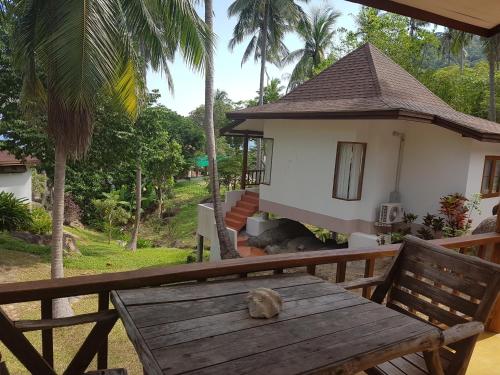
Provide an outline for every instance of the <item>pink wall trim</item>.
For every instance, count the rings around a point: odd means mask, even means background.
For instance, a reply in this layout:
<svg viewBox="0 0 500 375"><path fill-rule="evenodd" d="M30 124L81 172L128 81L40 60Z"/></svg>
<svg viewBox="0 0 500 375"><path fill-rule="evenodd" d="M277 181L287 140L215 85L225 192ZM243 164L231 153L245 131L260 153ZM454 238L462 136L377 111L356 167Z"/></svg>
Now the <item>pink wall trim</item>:
<svg viewBox="0 0 500 375"><path fill-rule="evenodd" d="M355 219L356 220L345 220L297 208L261 199L259 200L259 210L261 211L273 213L280 216L305 223L314 225L322 228L329 229L336 232L345 233L361 232L366 233L375 233L373 222Z"/></svg>

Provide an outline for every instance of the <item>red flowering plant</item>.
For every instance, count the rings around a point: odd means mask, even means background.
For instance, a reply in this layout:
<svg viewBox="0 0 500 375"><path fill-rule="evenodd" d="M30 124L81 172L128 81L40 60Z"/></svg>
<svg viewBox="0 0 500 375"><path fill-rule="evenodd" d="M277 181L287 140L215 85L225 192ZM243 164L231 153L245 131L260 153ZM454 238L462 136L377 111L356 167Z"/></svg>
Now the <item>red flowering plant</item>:
<svg viewBox="0 0 500 375"><path fill-rule="evenodd" d="M445 237L455 237L463 235L470 229L472 221L471 216L472 212L479 209L479 202L478 198L474 197L470 200L466 198L463 194L457 193L444 196L440 198L440 214L444 216L445 222L442 230Z"/></svg>

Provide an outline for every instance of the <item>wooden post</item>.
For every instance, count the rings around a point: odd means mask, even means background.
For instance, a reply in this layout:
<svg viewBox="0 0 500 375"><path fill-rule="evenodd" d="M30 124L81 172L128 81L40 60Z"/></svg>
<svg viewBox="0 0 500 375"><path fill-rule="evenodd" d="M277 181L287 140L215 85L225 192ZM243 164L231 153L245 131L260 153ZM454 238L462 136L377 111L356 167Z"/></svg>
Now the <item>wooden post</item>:
<svg viewBox="0 0 500 375"><path fill-rule="evenodd" d="M249 140L248 135L245 135L243 143L243 156L242 167L241 184L241 188L243 191L246 187L246 178L248 170L248 144Z"/></svg>
<svg viewBox="0 0 500 375"><path fill-rule="evenodd" d="M53 330L51 329L41 330L42 340L42 353L43 357L51 367L54 367L53 348ZM52 299L45 299L41 301L41 319L52 319L53 315L52 304Z"/></svg>
<svg viewBox="0 0 500 375"><path fill-rule="evenodd" d="M101 369L104 370L108 368L108 336L103 341L103 343L99 350L97 354L97 369ZM98 298L98 312L109 310L109 291L99 293Z"/></svg>
<svg viewBox="0 0 500 375"><path fill-rule="evenodd" d="M203 258L204 242L204 236L198 234L197 237L197 262L203 262Z"/></svg>

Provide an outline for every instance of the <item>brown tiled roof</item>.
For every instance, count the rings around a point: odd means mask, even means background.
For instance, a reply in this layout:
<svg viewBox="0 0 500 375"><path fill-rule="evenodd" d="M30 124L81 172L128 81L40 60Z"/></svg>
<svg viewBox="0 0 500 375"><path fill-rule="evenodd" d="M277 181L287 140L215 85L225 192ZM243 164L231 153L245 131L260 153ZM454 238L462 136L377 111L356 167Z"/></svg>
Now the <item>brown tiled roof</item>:
<svg viewBox="0 0 500 375"><path fill-rule="evenodd" d="M38 159L32 157L28 157L23 160L18 159L12 154L7 151L4 151L0 150L0 166L9 166L30 165L34 165L39 163Z"/></svg>
<svg viewBox="0 0 500 375"><path fill-rule="evenodd" d="M349 54L318 75L299 86L275 103L257 107L251 107L230 113L227 117L237 120L263 118L407 118L430 122L450 129L467 136L486 141L500 141L500 124L458 112L434 94L410 74L371 44L366 44Z"/></svg>

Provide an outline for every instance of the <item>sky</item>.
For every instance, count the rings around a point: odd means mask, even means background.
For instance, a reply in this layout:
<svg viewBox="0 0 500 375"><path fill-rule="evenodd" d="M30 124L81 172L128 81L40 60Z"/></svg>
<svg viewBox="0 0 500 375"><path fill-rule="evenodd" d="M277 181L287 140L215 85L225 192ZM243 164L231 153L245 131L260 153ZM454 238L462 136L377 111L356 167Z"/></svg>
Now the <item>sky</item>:
<svg viewBox="0 0 500 375"><path fill-rule="evenodd" d="M215 88L226 91L233 101L247 100L256 96L259 84L260 65L251 59L241 67L241 58L249 40L246 40L232 51L228 50L228 43L232 36L232 31L237 20L233 17L229 19L227 15L227 9L233 0L214 0L214 30L217 36L215 55ZM177 56L175 60L169 67L174 83L174 90L173 95L169 90L165 79L160 72L148 71L147 80L149 90L158 89L161 94L160 103L182 115L187 115L198 106L204 103L204 78L202 73L193 71L188 68L180 56ZM310 0L308 4L301 4L306 11L312 7L330 6L341 14L337 21L337 27L343 27L347 29L354 29L354 16L360 9L359 5L343 0ZM267 63L267 70L270 78L281 78L286 86L286 75L291 72L293 64L280 69ZM301 48L302 44L296 35L288 34L285 40L287 47L291 51ZM203 9L199 8L199 13L203 16Z"/></svg>

